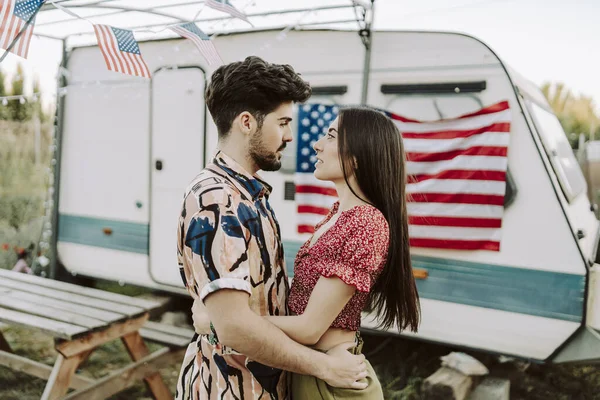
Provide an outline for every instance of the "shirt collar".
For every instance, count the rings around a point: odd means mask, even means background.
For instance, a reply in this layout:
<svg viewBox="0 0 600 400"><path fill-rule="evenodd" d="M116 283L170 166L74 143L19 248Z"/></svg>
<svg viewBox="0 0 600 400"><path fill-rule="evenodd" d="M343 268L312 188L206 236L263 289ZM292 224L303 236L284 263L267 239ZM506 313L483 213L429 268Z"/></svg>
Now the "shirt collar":
<svg viewBox="0 0 600 400"><path fill-rule="evenodd" d="M213 159L213 163L218 166L230 176L233 178L236 183L240 185L243 189L249 193L253 200L261 198L265 196L269 196L273 188L267 183L257 174L252 175L233 159L222 151L217 151Z"/></svg>

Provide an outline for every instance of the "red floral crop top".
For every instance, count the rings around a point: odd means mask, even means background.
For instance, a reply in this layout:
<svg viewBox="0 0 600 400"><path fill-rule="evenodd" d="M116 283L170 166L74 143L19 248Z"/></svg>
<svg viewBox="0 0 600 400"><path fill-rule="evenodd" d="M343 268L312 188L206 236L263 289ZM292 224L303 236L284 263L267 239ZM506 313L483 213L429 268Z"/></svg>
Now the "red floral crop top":
<svg viewBox="0 0 600 400"><path fill-rule="evenodd" d="M290 310L298 315L304 312L313 289L321 276L329 277L336 276L349 285L355 286L357 290L330 327L341 328L356 331L360 328L361 313L365 306L369 292L386 262L389 242L389 228L384 216L377 208L369 205L361 205L342 212L335 223L310 246L311 238L300 248L295 260L294 275L288 300ZM340 203L336 202L325 219L315 227L315 232L337 212Z"/></svg>

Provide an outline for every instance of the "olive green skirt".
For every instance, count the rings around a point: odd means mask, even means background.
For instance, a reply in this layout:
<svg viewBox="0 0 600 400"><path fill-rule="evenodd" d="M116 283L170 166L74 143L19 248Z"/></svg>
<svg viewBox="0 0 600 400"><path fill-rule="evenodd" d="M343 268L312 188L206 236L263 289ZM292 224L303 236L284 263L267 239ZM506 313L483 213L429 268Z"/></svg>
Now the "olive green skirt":
<svg viewBox="0 0 600 400"><path fill-rule="evenodd" d="M366 360L368 376L360 381L369 383L367 388L358 390L357 389L337 388L332 387L324 381L313 376L297 374L291 374L291 400L333 400L337 399L352 400L350 399L361 400L365 399L372 400L379 400L383 399L383 394L382 389L375 372L368 360ZM348 350L354 354L360 354L362 350L363 341L357 331L357 345Z"/></svg>

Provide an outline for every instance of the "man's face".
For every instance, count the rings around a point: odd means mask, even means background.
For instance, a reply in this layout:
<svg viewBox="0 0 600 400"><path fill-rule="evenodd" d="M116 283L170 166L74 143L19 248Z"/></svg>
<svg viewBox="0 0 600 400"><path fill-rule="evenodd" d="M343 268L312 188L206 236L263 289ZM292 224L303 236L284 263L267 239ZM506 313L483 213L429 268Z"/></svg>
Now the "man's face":
<svg viewBox="0 0 600 400"><path fill-rule="evenodd" d="M290 123L292 120L293 102L287 102L281 104L277 109L265 116L262 126L252 133L249 140L249 156L259 169L265 171L278 171L281 167L282 152L288 142L292 142L293 136L291 130Z"/></svg>

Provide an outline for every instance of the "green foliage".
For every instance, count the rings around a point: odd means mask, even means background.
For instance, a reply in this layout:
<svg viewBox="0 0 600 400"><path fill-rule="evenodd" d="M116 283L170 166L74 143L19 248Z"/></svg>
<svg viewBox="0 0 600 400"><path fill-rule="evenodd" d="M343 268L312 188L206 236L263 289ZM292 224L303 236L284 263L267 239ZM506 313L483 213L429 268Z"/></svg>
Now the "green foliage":
<svg viewBox="0 0 600 400"><path fill-rule="evenodd" d="M591 138L600 139L600 119L596 105L592 98L584 95L576 96L562 83L547 83L542 84L541 90L560 122L573 148L577 149L579 135L583 134L587 141Z"/></svg>

